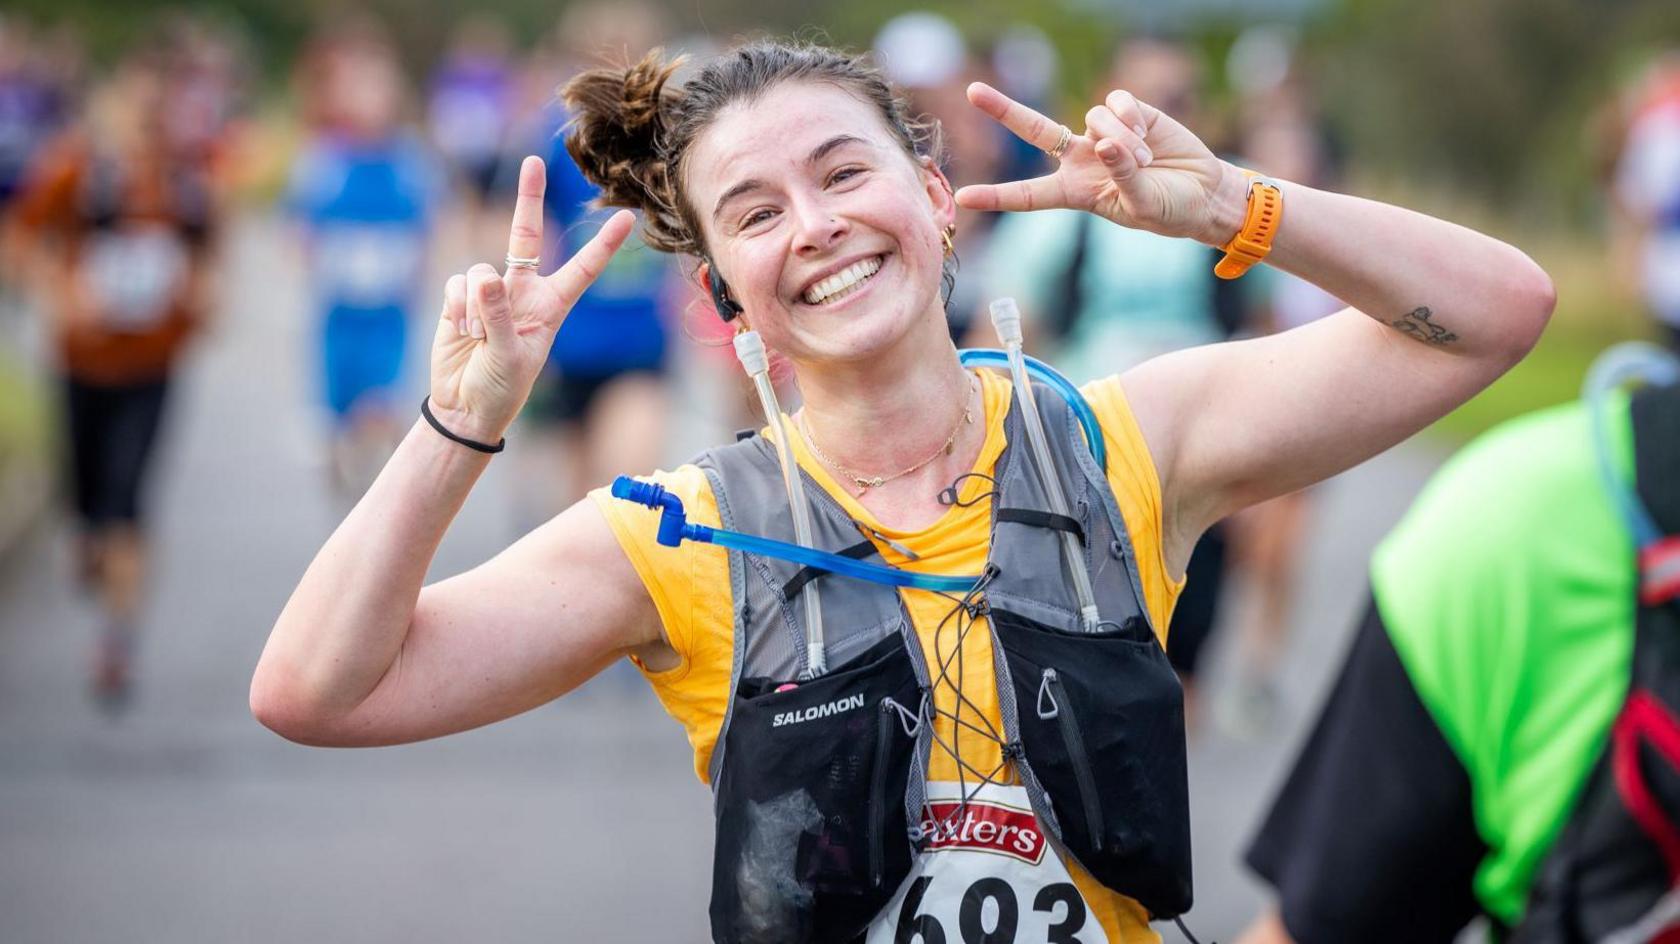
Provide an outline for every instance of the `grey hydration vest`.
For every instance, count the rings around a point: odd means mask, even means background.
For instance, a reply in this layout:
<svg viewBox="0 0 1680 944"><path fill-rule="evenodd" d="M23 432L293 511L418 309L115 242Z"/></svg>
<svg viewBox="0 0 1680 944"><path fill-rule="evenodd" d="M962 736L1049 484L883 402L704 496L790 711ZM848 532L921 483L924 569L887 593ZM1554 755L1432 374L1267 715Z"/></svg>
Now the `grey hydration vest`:
<svg viewBox="0 0 1680 944"><path fill-rule="evenodd" d="M931 745L930 677L919 642L897 590L732 549L729 564L735 623L730 703L709 764L719 828L711 912L714 937L721 941L851 941L893 895L920 843L925 774ZM964 601L971 617L989 616L1007 758L1012 761L1047 835L1105 885L1139 900L1156 917L1173 917L1190 908L1189 838L1181 691L1150 624L1130 538L1106 479L1085 442L1076 414L1053 390L1038 386L1035 398L1074 521L1053 516L1028 447L1019 398L1013 398L1004 424L1008 445L995 465L988 580ZM795 541L775 447L757 436L703 453L696 463L709 477L724 529ZM878 553L862 526L807 475L814 545L861 558ZM1083 632L1077 603L1065 573L1059 529L1079 532L1102 623L1096 633ZM795 685L806 669L803 610L795 598L812 580L819 582L829 673Z"/></svg>

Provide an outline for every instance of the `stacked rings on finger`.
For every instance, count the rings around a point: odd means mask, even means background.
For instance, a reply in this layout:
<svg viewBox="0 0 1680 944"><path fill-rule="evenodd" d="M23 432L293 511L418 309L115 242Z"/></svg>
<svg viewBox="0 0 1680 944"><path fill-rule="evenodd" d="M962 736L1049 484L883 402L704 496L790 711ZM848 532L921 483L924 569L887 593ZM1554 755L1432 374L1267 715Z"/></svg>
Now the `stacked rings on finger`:
<svg viewBox="0 0 1680 944"><path fill-rule="evenodd" d="M505 257L506 266L509 268L522 268L537 269L540 264L540 257L517 257L510 254Z"/></svg>
<svg viewBox="0 0 1680 944"><path fill-rule="evenodd" d="M1066 151L1073 135L1071 131L1066 125L1060 125L1060 136L1057 142L1053 147L1046 149L1045 153L1054 158L1060 160Z"/></svg>

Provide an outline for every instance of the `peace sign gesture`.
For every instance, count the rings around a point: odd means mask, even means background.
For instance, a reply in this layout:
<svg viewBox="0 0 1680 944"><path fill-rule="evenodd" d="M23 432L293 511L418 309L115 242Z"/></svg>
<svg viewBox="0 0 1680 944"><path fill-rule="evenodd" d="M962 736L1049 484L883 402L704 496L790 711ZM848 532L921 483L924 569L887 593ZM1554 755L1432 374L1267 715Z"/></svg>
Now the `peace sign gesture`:
<svg viewBox="0 0 1680 944"><path fill-rule="evenodd" d="M1235 232L1219 234L1214 202L1234 170L1214 155L1201 140L1173 118L1122 90L1111 91L1103 103L1086 112L1086 131L1079 135L988 85L977 82L967 87L968 100L1023 140L1059 159L1057 171L1034 179L963 187L955 196L960 205L976 210L1023 211L1066 207L1091 212L1128 227L1215 244L1224 242Z"/></svg>
<svg viewBox="0 0 1680 944"><path fill-rule="evenodd" d="M532 156L522 162L508 245L509 263L505 274L482 262L449 279L431 358L431 407L454 433L488 443L497 441L523 406L563 321L584 291L598 276L629 234L634 217L629 211L616 212L584 247L554 273L543 277L530 262L542 253L543 204L546 176L542 159Z"/></svg>

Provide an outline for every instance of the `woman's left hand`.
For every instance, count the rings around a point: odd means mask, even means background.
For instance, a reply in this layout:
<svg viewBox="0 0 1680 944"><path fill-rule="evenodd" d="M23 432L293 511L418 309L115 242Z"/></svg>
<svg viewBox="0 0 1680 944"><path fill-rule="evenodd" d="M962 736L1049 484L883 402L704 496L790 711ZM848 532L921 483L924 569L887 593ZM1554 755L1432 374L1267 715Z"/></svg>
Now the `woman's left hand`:
<svg viewBox="0 0 1680 944"><path fill-rule="evenodd" d="M1239 215L1247 189L1240 172L1215 156L1204 143L1174 118L1118 89L1086 114L1086 132L1070 135L1054 173L1033 179L964 187L955 194L960 206L983 211L1027 211L1062 207L1088 211L1125 226L1216 245L1228 241L1241 221L1230 219L1232 197ZM1065 132L1062 125L978 81L967 88L969 101L1029 144L1050 153Z"/></svg>

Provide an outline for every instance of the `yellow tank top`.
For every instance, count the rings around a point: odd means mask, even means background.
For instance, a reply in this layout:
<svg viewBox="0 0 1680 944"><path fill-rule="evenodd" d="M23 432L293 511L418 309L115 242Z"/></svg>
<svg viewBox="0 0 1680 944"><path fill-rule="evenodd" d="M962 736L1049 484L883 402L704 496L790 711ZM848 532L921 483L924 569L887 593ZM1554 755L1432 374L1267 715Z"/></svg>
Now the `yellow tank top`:
<svg viewBox="0 0 1680 944"><path fill-rule="evenodd" d="M729 701L734 625L727 554L722 548L691 544L671 549L655 543L657 511L612 498L605 488L590 492L652 598L680 664L663 672L644 672L665 708L684 728L694 752L695 771L703 782ZM949 624L952 601L933 592L905 589L901 594L930 666L945 665L944 679L934 685L934 743L929 760L928 781L969 781L1002 765L1001 747L985 730L1002 731L990 638L983 625L958 637ZM1170 578L1162 554L1162 507L1158 475L1117 376L1091 383L1083 389L1103 431L1108 458L1108 478L1135 549L1144 602L1162 643L1182 582ZM930 526L914 533L886 527L858 502L795 437L798 464L856 520L913 551L919 559L901 564L908 569L941 574L980 573L986 559L990 520L988 481L976 475L963 481L958 502ZM1111 942L1158 942L1141 905L1106 889L1070 862L1071 876ZM1004 426L1012 386L1006 374L980 370L986 437L973 471L990 474L1006 445ZM683 500L690 522L721 527L717 505L704 472L691 464L649 477ZM889 559L899 563L903 556L889 551Z"/></svg>

